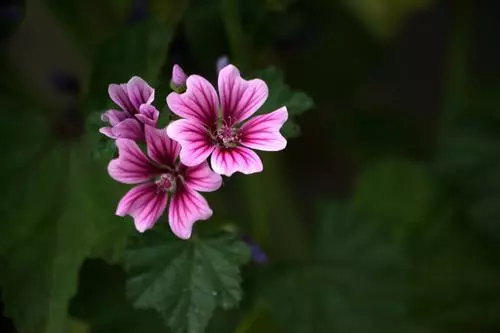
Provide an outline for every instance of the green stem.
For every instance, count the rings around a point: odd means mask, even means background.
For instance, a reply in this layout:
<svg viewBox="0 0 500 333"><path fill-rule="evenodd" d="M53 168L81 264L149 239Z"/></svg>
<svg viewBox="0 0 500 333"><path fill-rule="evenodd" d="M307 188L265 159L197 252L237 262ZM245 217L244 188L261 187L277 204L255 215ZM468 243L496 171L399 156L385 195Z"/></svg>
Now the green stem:
<svg viewBox="0 0 500 333"><path fill-rule="evenodd" d="M243 72L249 70L251 65L248 55L248 49L249 49L241 23L236 0L221 0L221 13L232 55L235 63L239 65Z"/></svg>

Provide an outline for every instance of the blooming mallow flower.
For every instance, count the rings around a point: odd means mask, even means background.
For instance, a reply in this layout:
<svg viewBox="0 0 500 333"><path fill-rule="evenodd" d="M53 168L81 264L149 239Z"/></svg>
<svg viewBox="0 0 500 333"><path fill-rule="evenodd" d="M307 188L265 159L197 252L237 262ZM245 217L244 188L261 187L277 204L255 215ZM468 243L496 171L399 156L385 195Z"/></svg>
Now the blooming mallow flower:
<svg viewBox="0 0 500 333"><path fill-rule="evenodd" d="M172 90L179 92L181 92L185 91L185 87L187 76L183 70L179 65L175 64L173 67L172 71L171 86Z"/></svg>
<svg viewBox="0 0 500 333"><path fill-rule="evenodd" d="M213 86L203 77L196 75L189 76L186 82L187 89L185 93L180 94L175 92L170 93L167 98L167 103L170 109L177 115L183 118L170 123L167 128L168 135L181 144L180 161L187 166L194 166L201 163L211 155L211 166L214 171L223 175L230 176L236 172L247 174L263 171L263 167L261 159L252 149L267 151L278 151L285 148L287 141L280 133L280 129L287 119L288 115L286 107L282 107L273 112L249 118L261 107L268 97L268 88L264 81L257 79L247 81L241 78L239 70L234 65L228 65L219 72L218 81L219 97Z"/></svg>
<svg viewBox="0 0 500 333"><path fill-rule="evenodd" d="M124 138L141 141L144 141L144 124L155 126L159 116L159 112L152 104L155 92L141 77L133 76L127 83L121 84L110 84L108 90L109 96L122 110L109 110L102 114L101 119L108 122L112 127L99 128L101 133L113 139Z"/></svg>
<svg viewBox="0 0 500 333"><path fill-rule="evenodd" d="M221 176L213 172L205 161L195 166L186 166L178 161L180 145L168 137L165 129L159 129L149 126L145 126L145 136L148 158L132 139L117 139L116 143L120 156L109 163L108 172L113 179L126 184L137 184L120 200L115 215L122 216L129 215L133 217L136 228L140 233L153 227L165 210L169 200L168 220L173 233L183 239L187 239L191 236L193 224L199 220L205 220L211 217L212 211L204 197L197 192L209 192L217 190L222 184Z"/></svg>

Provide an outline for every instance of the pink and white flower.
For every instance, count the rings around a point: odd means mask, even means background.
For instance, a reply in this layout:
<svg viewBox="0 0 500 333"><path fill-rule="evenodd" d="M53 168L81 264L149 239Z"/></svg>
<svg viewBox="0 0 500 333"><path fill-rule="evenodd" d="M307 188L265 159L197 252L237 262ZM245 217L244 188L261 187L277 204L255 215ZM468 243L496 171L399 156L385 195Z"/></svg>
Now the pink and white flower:
<svg viewBox="0 0 500 333"><path fill-rule="evenodd" d="M217 190L222 184L221 176L213 172L205 161L195 166L186 166L178 161L178 157L180 148L179 144L168 137L165 129L157 129L150 126L145 126L145 136L148 156L145 155L134 141L129 139L117 139L116 143L120 156L109 163L108 172L113 179L126 184L139 184L134 187L122 198L117 207L116 214L120 216L129 215L133 217L136 228L140 233L153 227L165 210L169 200L168 218L171 229L179 238L187 239L191 236L193 224L199 220L206 220L211 217L212 212L205 198L197 192L209 192Z"/></svg>
<svg viewBox="0 0 500 333"><path fill-rule="evenodd" d="M257 79L247 81L241 78L239 70L234 65L228 65L219 71L218 82L219 96L212 84L202 77L197 75L190 75L186 81L187 91L181 94L174 92L170 93L167 98L167 104L174 113L184 119L175 120L167 126L167 132L170 137L181 144L180 159L184 165L193 166L203 162L211 155L211 166L214 171L223 175L230 176L236 172L247 174L263 171L263 167L261 159L252 149L267 151L279 151L286 147L287 141L279 132L288 117L287 108L283 107L271 113L256 116L248 120L264 103L268 96L268 88L264 81Z"/></svg>
<svg viewBox="0 0 500 333"><path fill-rule="evenodd" d="M151 104L154 99L154 89L147 84L141 77L134 76L127 83L119 84L110 84L108 90L109 96L122 110L109 110L102 114L101 119L109 123L112 127L102 127L99 131L103 134L113 139L123 138L144 141L144 124L155 126L159 116L158 110Z"/></svg>

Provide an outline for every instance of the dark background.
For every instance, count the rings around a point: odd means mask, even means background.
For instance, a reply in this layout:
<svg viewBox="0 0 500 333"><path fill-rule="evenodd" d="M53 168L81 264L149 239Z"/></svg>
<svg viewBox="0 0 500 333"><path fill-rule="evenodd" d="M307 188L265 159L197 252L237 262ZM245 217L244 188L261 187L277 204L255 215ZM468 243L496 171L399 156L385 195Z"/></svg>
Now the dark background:
<svg viewBox="0 0 500 333"><path fill-rule="evenodd" d="M48 273L34 267L51 241L40 243L36 240L52 227L29 223L42 208L47 216L81 215L88 206L70 206L69 200L79 201L80 187L65 187L72 199L49 195L67 169L36 166L54 151L45 147L78 146L87 139L88 145L74 153L76 159L88 155L94 168L67 172L71 180L101 193L114 186L105 172L109 149L97 132L99 113L107 107L106 84L125 81L134 74L150 73L141 66L151 60L144 56L149 46L141 38L118 49L115 36L151 21L167 24L170 41L161 54L164 62L159 68L155 105L166 114L165 101L173 63L180 64L187 73L197 73L216 81L215 62L225 54L248 77L257 77L260 70L274 65L283 71L286 83L292 90L306 93L315 105L293 119L300 127L300 133L289 140L285 152L262 154L265 172L249 177L238 175L226 180L222 191L207 197L217 214L212 227L230 224L249 237L267 255L266 263L253 263L243 271L244 298L241 312L217 313L208 329L217 332L500 332L500 71L500 1L353 0L163 1L80 1L36 0L23 2L3 0L0 6L1 37L2 165L3 202L1 208L5 221L0 223L0 261L10 257L16 264L0 265L0 291L11 293L5 304L37 297L27 285L26 275ZM132 312L123 295L125 275L119 265L106 264L100 259L87 259L78 273L79 287L68 314L84 323L70 327L75 332L98 332L103 321L92 302ZM109 207L94 211L102 223L131 224L109 216L124 190L123 186L108 197ZM134 331L132 315L116 314L110 322L123 324L123 328L107 328L107 332ZM283 280L275 277L298 263L307 263L299 274ZM15 332L7 315L0 320L0 332ZM112 65L122 57L131 64L115 72ZM103 239L125 231L121 230L104 231ZM57 256L52 249L43 254L44 260ZM120 290L106 293L106 283ZM54 237L65 237L59 225ZM40 310L27 307L23 316ZM28 229L34 236L21 238ZM150 314L140 314L142 322Z"/></svg>

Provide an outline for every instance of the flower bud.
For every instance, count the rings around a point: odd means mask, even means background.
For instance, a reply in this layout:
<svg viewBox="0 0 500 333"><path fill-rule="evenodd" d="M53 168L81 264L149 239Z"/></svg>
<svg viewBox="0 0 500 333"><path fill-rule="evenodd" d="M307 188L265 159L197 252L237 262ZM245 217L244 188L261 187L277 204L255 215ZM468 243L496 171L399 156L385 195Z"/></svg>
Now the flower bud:
<svg viewBox="0 0 500 333"><path fill-rule="evenodd" d="M180 66L176 64L173 66L171 82L170 84L172 89L173 90L180 93L186 90L186 82L187 76Z"/></svg>
<svg viewBox="0 0 500 333"><path fill-rule="evenodd" d="M216 66L217 73L223 68L229 65L229 58L226 56L222 56L217 59Z"/></svg>

